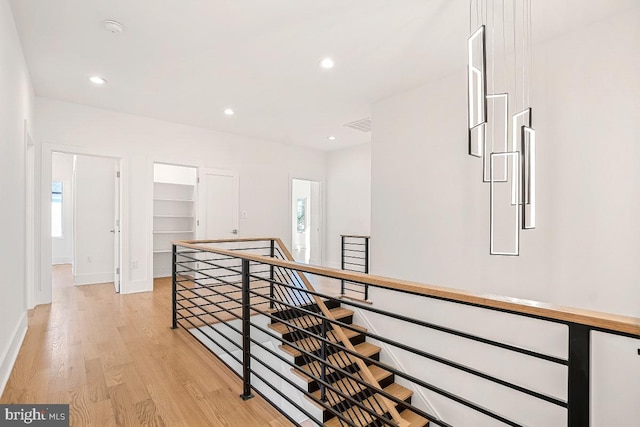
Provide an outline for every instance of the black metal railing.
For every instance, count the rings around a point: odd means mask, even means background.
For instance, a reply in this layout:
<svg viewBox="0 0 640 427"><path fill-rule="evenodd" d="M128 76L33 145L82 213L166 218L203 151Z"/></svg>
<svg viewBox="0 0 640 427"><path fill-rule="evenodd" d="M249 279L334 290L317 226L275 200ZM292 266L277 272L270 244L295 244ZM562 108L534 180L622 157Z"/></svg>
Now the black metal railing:
<svg viewBox="0 0 640 427"><path fill-rule="evenodd" d="M347 271L366 274L369 274L370 259L369 244L370 236L356 235L341 235L341 269ZM365 300L369 300L368 284L349 281L347 280L341 280L341 295L346 296L353 293Z"/></svg>
<svg viewBox="0 0 640 427"><path fill-rule="evenodd" d="M473 414L513 427L525 426L526 422L467 396L468 387L454 388L431 379L434 370L422 367L427 363L457 372L467 380L473 378L544 407L563 411L567 427L589 426L590 406L590 333L594 330L635 337L640 334L617 331L528 310L519 311L499 304L486 304L434 294L429 295L410 286L392 287L379 278L361 276L335 270L294 263L279 239L219 241L210 244L179 242L173 246L173 328L182 327L196 337L242 379L242 398L249 399L255 390L298 425L300 415L318 425L361 426L395 426L410 418L413 426L430 424L445 427L453 425L415 397L417 393L428 393ZM502 313L514 318L530 318L567 326L568 338L566 357L494 339L463 328L457 328L404 313L402 309L390 311L360 301L335 297L310 285L318 276L325 282L346 280L371 287L381 293L409 294L417 306L431 302ZM502 376L442 354L442 349L419 337L428 331L490 349L501 359L510 355L561 367L566 377L566 396L541 391L512 379L512 373L521 369L518 365L501 367L507 372ZM423 333L408 340L388 334L382 334L353 323L354 317L376 319L399 330L414 329ZM416 369L404 369L393 361L392 355L409 358Z"/></svg>

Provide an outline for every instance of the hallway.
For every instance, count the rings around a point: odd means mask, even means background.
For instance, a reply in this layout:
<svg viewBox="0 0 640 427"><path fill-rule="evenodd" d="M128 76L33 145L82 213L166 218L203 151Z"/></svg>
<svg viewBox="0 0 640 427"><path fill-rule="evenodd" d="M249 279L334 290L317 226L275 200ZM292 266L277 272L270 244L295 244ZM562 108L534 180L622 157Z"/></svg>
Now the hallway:
<svg viewBox="0 0 640 427"><path fill-rule="evenodd" d="M245 402L240 399L241 381L182 329L171 331L170 284L157 281L154 292L126 295L115 294L112 283L75 287L71 284L71 270L69 264L53 267L53 303L29 311L29 329L0 403L70 403L70 417L72 426L249 426L291 426L290 422L259 397Z"/></svg>

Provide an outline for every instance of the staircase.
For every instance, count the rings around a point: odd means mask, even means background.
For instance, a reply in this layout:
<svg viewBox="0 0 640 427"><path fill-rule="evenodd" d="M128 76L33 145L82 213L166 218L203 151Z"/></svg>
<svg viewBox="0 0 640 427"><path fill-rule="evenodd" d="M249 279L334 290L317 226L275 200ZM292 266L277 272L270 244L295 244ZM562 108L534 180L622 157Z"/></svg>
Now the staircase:
<svg viewBox="0 0 640 427"><path fill-rule="evenodd" d="M327 362L325 378L339 393L328 388L323 399L321 386L317 379L321 377L323 364L294 347L300 348L318 357L322 357L322 341L308 334L322 335L322 319L289 307L273 314L282 321L272 320L268 327L290 344L279 345L280 349L293 359L298 368L292 368L292 372L300 378L314 397L325 402L323 406L313 399L307 398L322 411L322 419L326 427L343 426L349 425L327 407L340 414L355 425L361 427L386 425L366 411L358 407L350 398L379 415L392 419L384 407L394 406L402 419L407 422L404 426L417 427L429 426L429 421L409 409L413 392L407 388L395 382L394 374L365 360L368 369L383 390L404 403L399 405L374 392L368 387L329 366L340 368L368 384L367 376L362 373L356 362L356 357L347 353L332 345L325 345L325 355ZM353 311L342 307L335 301L324 301L333 319L352 326L355 330L341 328L359 355L375 360L379 360L381 348L366 341L365 328L353 324ZM305 310L317 313L322 312L316 303L301 306ZM325 337L332 342L340 342L330 327Z"/></svg>

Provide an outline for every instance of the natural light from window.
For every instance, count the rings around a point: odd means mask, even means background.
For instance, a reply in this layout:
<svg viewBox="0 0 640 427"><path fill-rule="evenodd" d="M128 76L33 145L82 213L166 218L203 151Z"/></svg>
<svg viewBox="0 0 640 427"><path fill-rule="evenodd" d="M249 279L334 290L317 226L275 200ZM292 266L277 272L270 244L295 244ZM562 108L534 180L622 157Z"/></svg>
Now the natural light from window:
<svg viewBox="0 0 640 427"><path fill-rule="evenodd" d="M62 182L58 181L52 181L52 198L51 200L52 204L52 237L62 237Z"/></svg>

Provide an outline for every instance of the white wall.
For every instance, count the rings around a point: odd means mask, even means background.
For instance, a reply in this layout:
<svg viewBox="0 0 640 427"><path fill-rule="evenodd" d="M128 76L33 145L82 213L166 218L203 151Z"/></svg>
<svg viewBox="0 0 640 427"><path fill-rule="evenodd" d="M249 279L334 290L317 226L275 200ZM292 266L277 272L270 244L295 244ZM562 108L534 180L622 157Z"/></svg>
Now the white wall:
<svg viewBox="0 0 640 427"><path fill-rule="evenodd" d="M113 282L114 276L114 235L110 231L115 229L115 180L116 162L113 158L78 155L76 159L74 178L75 202L74 215L75 253L73 269L74 277L74 284L79 285Z"/></svg>
<svg viewBox="0 0 640 427"><path fill-rule="evenodd" d="M370 235L371 219L371 144L363 144L354 147L330 152L327 156L327 195L326 208L328 213L326 223L326 260L325 265L336 268L340 268L341 250L340 236L345 234L356 235Z"/></svg>
<svg viewBox="0 0 640 427"><path fill-rule="evenodd" d="M538 219L537 230L521 232L521 253L519 257L489 256L489 186L481 182L481 161L467 155L467 87L464 69L454 75L380 102L373 106L372 196L372 270L377 274L481 292L500 294L640 317L640 244L640 199L637 195L640 182L640 148L636 126L640 119L640 57L638 53L640 7L624 14L590 26L534 48L532 93L534 126L537 132L537 187ZM460 46L461 64L465 64L466 46Z"/></svg>
<svg viewBox="0 0 640 427"><path fill-rule="evenodd" d="M152 209L153 163L159 162L239 171L240 178L240 211L247 212L247 218L240 220L239 236L278 236L287 241L291 240L289 205L289 176L302 176L323 182L325 177L325 156L322 152L202 129L88 107L45 98L36 98L36 113L38 120L38 143L63 145L71 149L122 154L128 169L122 176L128 192L123 201L123 234L128 234L128 241L123 248L122 293L152 290ZM46 265L50 256L43 243L43 283L50 283ZM136 261L138 269L131 269L132 261ZM43 174L47 167L46 160L43 164Z"/></svg>
<svg viewBox="0 0 640 427"><path fill-rule="evenodd" d="M54 237L52 243L52 264L67 264L72 263L73 251L73 196L74 192L72 183L73 179L73 155L61 153L54 153L52 160L52 180L62 182L62 237Z"/></svg>
<svg viewBox="0 0 640 427"><path fill-rule="evenodd" d="M25 262L25 183L26 179L25 156L25 119L30 135L34 135L32 125L33 91L9 3L5 0L0 0L0 91L2 98L0 105L0 177L2 184L3 207L0 211L0 222L4 227L0 241L0 269L3 277L0 283L0 369L0 395L4 388L27 327L26 311Z"/></svg>
<svg viewBox="0 0 640 427"><path fill-rule="evenodd" d="M374 333L411 347L544 394L567 401L567 367L423 327L410 322L402 321L358 309L353 321ZM397 312L414 319L464 332L564 359L568 358L568 329L564 325L467 306L370 286L369 295L375 309ZM370 341L382 347L381 361L425 382L460 396L523 425L534 427L566 427L566 410L552 404L404 350L372 340ZM505 425L436 393L399 379L398 382L414 391L413 404L455 426L495 427Z"/></svg>
<svg viewBox="0 0 640 427"><path fill-rule="evenodd" d="M482 162L467 155L466 75L464 71L377 103L373 108L372 187L372 271L377 274L490 294L499 294L640 317L640 244L640 199L636 196L640 182L640 150L635 125L640 119L640 57L638 53L640 7L632 11L534 47L533 124L537 132L537 230L521 232L520 257L489 256L489 187L482 183ZM532 366L517 355L496 354L459 339L423 331L420 340L415 341L416 331L395 321L366 315L365 326L435 353L562 398L566 397L566 372L555 372L544 366ZM403 312L518 345L536 348L536 343L549 341L545 352L566 356L566 332L549 330L543 324L523 329L519 319L495 319L503 315L465 307L443 309L444 302L425 302L412 295L370 290L374 307ZM431 363L416 364L416 358L399 350L388 352L407 369L427 376L427 380L532 426L563 426L566 421L564 412L513 392L503 393L486 382ZM612 414L627 423L634 422L640 389L637 383L620 381L591 396L595 422ZM605 349L601 340L592 343L594 381L620 376L619 362L637 358L631 339L623 338L623 347ZM431 393L424 393L443 417L457 425L497 425ZM466 46L460 46L461 64L465 62ZM622 402L614 396L632 396Z"/></svg>
<svg viewBox="0 0 640 427"><path fill-rule="evenodd" d="M154 182L177 184L191 185L195 186L197 178L197 169L195 168L174 165L166 164L154 164Z"/></svg>

